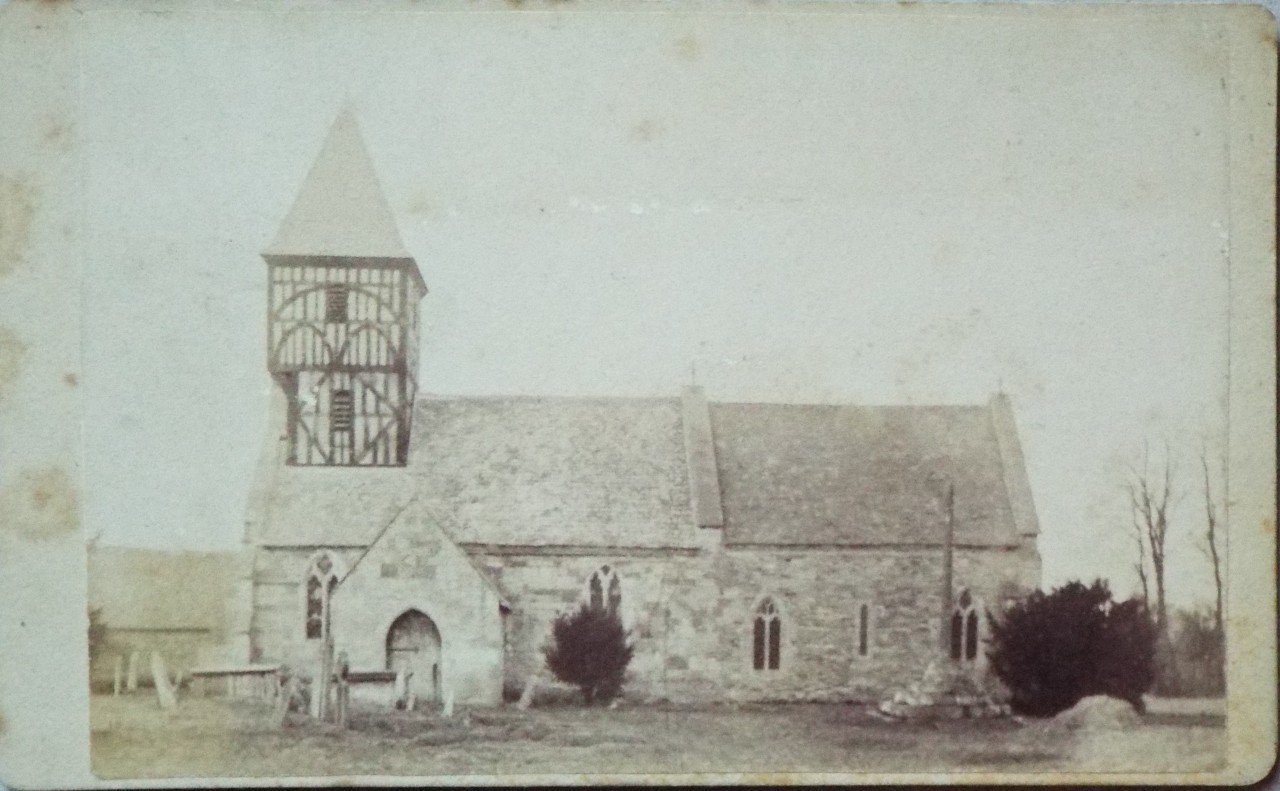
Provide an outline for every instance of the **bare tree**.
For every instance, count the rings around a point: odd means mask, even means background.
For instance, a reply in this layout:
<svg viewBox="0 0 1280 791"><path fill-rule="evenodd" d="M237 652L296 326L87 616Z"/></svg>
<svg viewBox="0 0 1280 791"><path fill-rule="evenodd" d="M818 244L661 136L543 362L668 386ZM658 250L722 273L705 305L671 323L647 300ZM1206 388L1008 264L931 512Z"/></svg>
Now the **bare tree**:
<svg viewBox="0 0 1280 791"><path fill-rule="evenodd" d="M1165 591L1166 571L1166 542L1169 524L1168 518L1173 502L1173 465L1169 448L1166 441L1163 468L1158 475L1151 474L1149 449L1144 442L1143 465L1141 471L1131 469L1128 490L1140 548L1141 577L1145 588L1147 584L1146 569L1148 555L1150 562L1151 577L1155 587L1155 619L1158 638L1168 641L1168 616Z"/></svg>
<svg viewBox="0 0 1280 791"><path fill-rule="evenodd" d="M1137 499L1133 484L1130 482L1131 523L1138 552L1138 559L1134 567L1140 581L1143 603L1148 612L1151 610L1149 579L1147 568L1148 564L1146 551L1147 537L1136 503Z"/></svg>
<svg viewBox="0 0 1280 791"><path fill-rule="evenodd" d="M1202 550L1211 562L1215 586L1215 599L1214 622L1216 631L1219 636L1224 635L1223 599L1223 585L1221 569L1221 557L1218 546L1217 533L1218 520L1217 510L1210 479L1207 448L1202 445L1200 456L1203 478L1203 489L1205 506L1206 526Z"/></svg>

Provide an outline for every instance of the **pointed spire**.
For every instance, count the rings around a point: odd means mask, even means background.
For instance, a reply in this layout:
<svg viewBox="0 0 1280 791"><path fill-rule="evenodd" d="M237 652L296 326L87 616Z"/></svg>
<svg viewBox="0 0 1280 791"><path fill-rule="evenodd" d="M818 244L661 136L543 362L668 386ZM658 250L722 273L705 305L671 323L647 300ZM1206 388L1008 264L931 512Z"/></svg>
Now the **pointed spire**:
<svg viewBox="0 0 1280 791"><path fill-rule="evenodd" d="M367 258L411 259L404 246L361 135L352 105L348 99L337 117L292 207L264 256L345 256Z"/></svg>

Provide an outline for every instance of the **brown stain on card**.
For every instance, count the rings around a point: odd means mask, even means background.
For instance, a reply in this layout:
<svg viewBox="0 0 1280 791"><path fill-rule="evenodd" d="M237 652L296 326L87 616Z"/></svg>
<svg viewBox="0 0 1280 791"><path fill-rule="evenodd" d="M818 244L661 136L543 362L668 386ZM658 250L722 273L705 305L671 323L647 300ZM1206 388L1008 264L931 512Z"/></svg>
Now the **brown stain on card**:
<svg viewBox="0 0 1280 791"><path fill-rule="evenodd" d="M0 277L9 274L23 261L29 242L31 226L34 215L34 192L26 183L10 176L0 175Z"/></svg>
<svg viewBox="0 0 1280 791"><path fill-rule="evenodd" d="M697 37L690 33L682 36L676 39L673 45L674 52L677 59L686 62L693 62L698 60L701 56L701 44Z"/></svg>
<svg viewBox="0 0 1280 791"><path fill-rule="evenodd" d="M423 217L430 217L437 213L437 207L428 197L423 194L417 194L407 207L407 212L412 215Z"/></svg>
<svg viewBox="0 0 1280 791"><path fill-rule="evenodd" d="M629 134L632 139L641 142L650 142L661 136L665 130L665 124L658 120L652 119L644 119L634 124L631 128Z"/></svg>
<svg viewBox="0 0 1280 791"><path fill-rule="evenodd" d="M79 526L80 512L77 492L70 476L60 467L52 467L23 469L0 484L0 530L5 530L26 541L41 541L59 537L75 530Z"/></svg>
<svg viewBox="0 0 1280 791"><path fill-rule="evenodd" d="M10 390L20 374L27 350L25 343L9 329L0 326L0 405L6 400Z"/></svg>
<svg viewBox="0 0 1280 791"><path fill-rule="evenodd" d="M41 143L59 152L65 152L70 149L73 136L73 124L53 118L41 133Z"/></svg>
<svg viewBox="0 0 1280 791"><path fill-rule="evenodd" d="M78 386L78 376L73 372L68 372L64 374L63 379L64 383L69 387L74 388Z"/></svg>

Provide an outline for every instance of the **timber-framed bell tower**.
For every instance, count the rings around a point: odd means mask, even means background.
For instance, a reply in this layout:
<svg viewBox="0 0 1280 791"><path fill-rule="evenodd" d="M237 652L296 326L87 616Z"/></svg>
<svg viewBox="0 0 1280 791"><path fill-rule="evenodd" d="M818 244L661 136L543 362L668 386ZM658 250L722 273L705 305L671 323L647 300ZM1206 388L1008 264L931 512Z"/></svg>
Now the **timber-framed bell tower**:
<svg viewBox="0 0 1280 791"><path fill-rule="evenodd" d="M298 466L402 466L407 464L414 398L417 389L418 303L427 290L418 266L404 248L350 107L338 116L275 240L263 254L269 270L267 353L269 371L287 399L287 462Z"/></svg>

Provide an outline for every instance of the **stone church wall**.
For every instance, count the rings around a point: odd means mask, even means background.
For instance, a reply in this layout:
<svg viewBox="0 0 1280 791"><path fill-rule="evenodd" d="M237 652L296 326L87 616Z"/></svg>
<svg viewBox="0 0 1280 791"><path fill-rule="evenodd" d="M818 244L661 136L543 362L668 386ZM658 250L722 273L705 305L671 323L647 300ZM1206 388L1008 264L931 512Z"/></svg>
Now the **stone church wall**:
<svg viewBox="0 0 1280 791"><path fill-rule="evenodd" d="M310 667L319 656L315 641L307 641L305 634L305 582L310 565L319 550L312 548L270 548L258 551L254 559L253 580L253 622L251 628L251 661L281 662L297 669ZM330 551L347 569L361 553L359 549L336 549Z"/></svg>
<svg viewBox="0 0 1280 791"><path fill-rule="evenodd" d="M504 655L505 683L509 695L519 692L531 673L544 671L543 646L549 644L552 624L558 614L572 610L586 600L588 581L593 573L608 565L622 580L622 622L631 631L636 650L630 669L629 691L644 698L661 697L666 611L674 602L668 586L698 565L698 558L688 555L648 556L601 555L565 555L479 556L476 561L486 569L510 601L513 611L508 617Z"/></svg>
<svg viewBox="0 0 1280 791"><path fill-rule="evenodd" d="M741 700L870 700L920 677L929 663L945 656L942 639L942 560L940 550L935 548L817 549L732 548L715 553L645 557L538 555L484 559L516 610L508 619L505 672L508 690L519 690L531 672L543 670L542 647L548 642L555 615L584 601L589 575L608 564L622 579L624 622L632 631L636 649L626 693L634 698L688 701ZM1038 559L1030 552L996 549L957 549L954 564L955 591L968 587L980 607L995 610L1001 596L1038 579ZM755 609L766 595L772 598L782 617L780 669L759 671L752 668ZM858 616L863 602L870 606L869 649L865 657L858 654ZM973 669L981 674L981 659Z"/></svg>
<svg viewBox="0 0 1280 791"><path fill-rule="evenodd" d="M441 694L451 694L459 704L496 705L501 701L503 627L498 589L475 567L469 557L433 526L401 523L386 534L344 581L334 597L332 626L336 650L346 652L354 670L387 669L387 635L397 619L411 610L426 616L438 631L440 650Z"/></svg>

